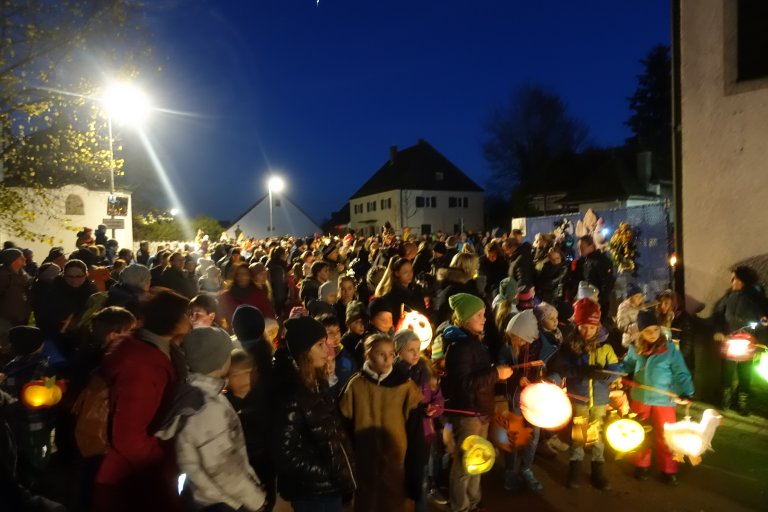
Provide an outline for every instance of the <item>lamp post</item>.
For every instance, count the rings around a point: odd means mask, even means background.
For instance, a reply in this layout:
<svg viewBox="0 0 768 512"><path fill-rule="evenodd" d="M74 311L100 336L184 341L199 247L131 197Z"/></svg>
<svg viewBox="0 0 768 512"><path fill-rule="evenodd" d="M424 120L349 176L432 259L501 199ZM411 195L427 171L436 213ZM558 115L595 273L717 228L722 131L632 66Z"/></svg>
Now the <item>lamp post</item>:
<svg viewBox="0 0 768 512"><path fill-rule="evenodd" d="M275 229L273 222L273 192L277 193L281 192L284 188L285 184L283 179L277 176L272 176L268 179L267 186L268 184L269 206L269 222L268 231L272 234L274 233Z"/></svg>

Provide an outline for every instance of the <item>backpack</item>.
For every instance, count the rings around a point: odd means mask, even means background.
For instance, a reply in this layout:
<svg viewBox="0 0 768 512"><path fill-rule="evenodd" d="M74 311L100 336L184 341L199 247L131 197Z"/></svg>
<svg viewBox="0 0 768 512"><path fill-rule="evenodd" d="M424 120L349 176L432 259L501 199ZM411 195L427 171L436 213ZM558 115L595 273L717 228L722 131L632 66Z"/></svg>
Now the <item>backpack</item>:
<svg viewBox="0 0 768 512"><path fill-rule="evenodd" d="M79 395L72 409L72 413L76 416L75 427L75 439L78 447L83 457L88 457L104 455L110 445L109 438L109 419L110 415L109 386L100 372L94 372L91 376L86 387Z"/></svg>

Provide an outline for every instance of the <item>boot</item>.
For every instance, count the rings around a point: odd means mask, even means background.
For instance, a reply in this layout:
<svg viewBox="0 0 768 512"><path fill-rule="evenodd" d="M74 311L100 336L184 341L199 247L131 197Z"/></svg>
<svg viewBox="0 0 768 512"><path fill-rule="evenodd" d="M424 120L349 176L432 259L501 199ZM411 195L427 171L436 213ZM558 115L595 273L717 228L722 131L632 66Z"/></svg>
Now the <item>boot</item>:
<svg viewBox="0 0 768 512"><path fill-rule="evenodd" d="M581 474L581 469L582 461L570 461L567 482L567 487L571 489L579 488L580 484Z"/></svg>
<svg viewBox="0 0 768 512"><path fill-rule="evenodd" d="M731 408L732 396L732 389L728 388L722 390L721 401L720 405L723 411L726 411Z"/></svg>
<svg viewBox="0 0 768 512"><path fill-rule="evenodd" d="M604 462L594 462L594 460L591 464L591 473L590 480L593 486L597 489L602 491L606 491L611 490L611 486L606 477L604 471Z"/></svg>
<svg viewBox="0 0 768 512"><path fill-rule="evenodd" d="M735 408L736 412L744 416L748 416L750 414L749 401L749 394L744 392L739 392L737 396L737 404Z"/></svg>

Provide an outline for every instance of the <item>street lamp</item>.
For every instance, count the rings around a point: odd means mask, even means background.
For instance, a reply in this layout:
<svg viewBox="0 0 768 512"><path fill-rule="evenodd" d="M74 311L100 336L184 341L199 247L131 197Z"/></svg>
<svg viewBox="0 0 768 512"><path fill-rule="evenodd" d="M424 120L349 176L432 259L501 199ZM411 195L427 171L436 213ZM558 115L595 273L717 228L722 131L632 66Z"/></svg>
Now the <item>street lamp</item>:
<svg viewBox="0 0 768 512"><path fill-rule="evenodd" d="M275 229L273 222L273 199L272 194L281 192L284 189L285 183L283 179L277 176L272 176L268 179L267 186L268 184L269 202L269 223L268 232L273 233Z"/></svg>

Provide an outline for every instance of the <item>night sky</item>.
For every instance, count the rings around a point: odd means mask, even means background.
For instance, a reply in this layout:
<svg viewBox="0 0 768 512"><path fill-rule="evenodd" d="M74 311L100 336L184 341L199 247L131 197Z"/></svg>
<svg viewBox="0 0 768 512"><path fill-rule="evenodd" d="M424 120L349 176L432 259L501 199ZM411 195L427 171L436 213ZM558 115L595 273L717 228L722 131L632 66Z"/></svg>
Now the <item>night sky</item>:
<svg viewBox="0 0 768 512"><path fill-rule="evenodd" d="M483 158L484 124L493 106L504 101L513 87L526 83L540 84L562 95L572 113L586 122L595 145L621 144L629 133L623 123L628 115L627 98L634 90L641 59L654 44L670 42L669 0L550 0L535 2L516 0L319 0L244 0L178 1L147 4L147 23L156 66L143 71L139 78L158 106L193 115L157 114L147 130L188 214L233 220L266 191L266 177L272 168L288 181L286 193L318 223L339 207L387 160L389 145L408 147L423 137L481 185L486 186L490 172Z"/></svg>

